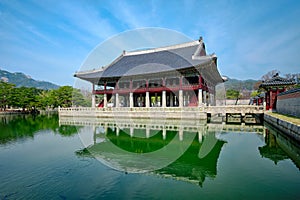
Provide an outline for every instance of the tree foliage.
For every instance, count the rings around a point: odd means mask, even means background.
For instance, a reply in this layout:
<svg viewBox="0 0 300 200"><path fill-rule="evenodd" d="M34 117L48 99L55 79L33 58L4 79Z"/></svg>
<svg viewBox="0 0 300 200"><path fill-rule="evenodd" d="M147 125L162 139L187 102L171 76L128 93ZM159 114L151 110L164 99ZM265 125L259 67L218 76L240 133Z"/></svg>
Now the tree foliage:
<svg viewBox="0 0 300 200"><path fill-rule="evenodd" d="M5 110L6 109L6 105L11 104L12 100L13 102L12 95L13 89L15 86L14 84L8 83L1 81L0 84L0 108L1 110Z"/></svg>
<svg viewBox="0 0 300 200"><path fill-rule="evenodd" d="M262 93L260 91L256 90L251 93L251 97L255 97L260 95Z"/></svg>
<svg viewBox="0 0 300 200"><path fill-rule="evenodd" d="M236 90L230 89L226 91L226 98L229 99L238 99L240 96L240 92Z"/></svg>
<svg viewBox="0 0 300 200"><path fill-rule="evenodd" d="M1 110L5 110L8 107L18 108L30 110L41 109L62 107L81 106L91 106L91 101L81 93L81 91L70 86L63 86L57 89L49 90L43 90L31 87L30 88L26 87L15 87L15 85L1 81L0 84L0 106Z"/></svg>

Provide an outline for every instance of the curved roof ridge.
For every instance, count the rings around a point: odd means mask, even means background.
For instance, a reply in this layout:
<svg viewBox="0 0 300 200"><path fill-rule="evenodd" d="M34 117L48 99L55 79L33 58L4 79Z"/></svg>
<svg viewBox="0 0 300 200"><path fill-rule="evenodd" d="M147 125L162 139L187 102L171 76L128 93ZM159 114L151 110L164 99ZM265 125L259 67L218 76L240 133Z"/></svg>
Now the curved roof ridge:
<svg viewBox="0 0 300 200"><path fill-rule="evenodd" d="M155 53L155 52L171 50L182 48L198 45L202 43L202 39L201 41L197 40L189 42L173 45L162 47L155 48L144 50L133 51L129 52L123 51L123 55L126 56L138 55L151 53Z"/></svg>
<svg viewBox="0 0 300 200"><path fill-rule="evenodd" d="M101 66L103 67L101 67L97 69L93 69L81 71L75 72L75 75L80 75L89 74L93 72L100 72L104 71L105 67Z"/></svg>

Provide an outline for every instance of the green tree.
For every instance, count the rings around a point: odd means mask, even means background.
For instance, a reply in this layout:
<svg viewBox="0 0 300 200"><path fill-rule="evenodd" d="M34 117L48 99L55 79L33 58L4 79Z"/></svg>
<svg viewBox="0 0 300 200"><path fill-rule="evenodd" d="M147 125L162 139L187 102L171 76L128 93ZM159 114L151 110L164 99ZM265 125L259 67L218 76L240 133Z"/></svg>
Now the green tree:
<svg viewBox="0 0 300 200"><path fill-rule="evenodd" d="M260 91L256 90L251 93L251 97L255 97L260 95L262 93Z"/></svg>
<svg viewBox="0 0 300 200"><path fill-rule="evenodd" d="M63 86L55 90L51 90L49 95L49 99L45 102L47 102L53 107L58 107L58 106L62 107L81 106L90 106L91 102L90 104L91 101L83 95L79 89L76 89L70 86Z"/></svg>
<svg viewBox="0 0 300 200"><path fill-rule="evenodd" d="M44 110L47 108L51 108L53 103L51 96L51 91L45 90L44 90L38 95L37 100L37 107Z"/></svg>
<svg viewBox="0 0 300 200"><path fill-rule="evenodd" d="M10 106L13 100L12 95L13 91L15 87L15 85L13 84L1 81L0 82L0 110L5 110L6 108L6 106Z"/></svg>
<svg viewBox="0 0 300 200"><path fill-rule="evenodd" d="M72 96L73 88L70 86L62 86L56 90L55 89L51 95L52 99L53 97L54 106L57 107L59 106L64 107L71 107L72 105Z"/></svg>
<svg viewBox="0 0 300 200"><path fill-rule="evenodd" d="M32 88L24 87L16 88L15 85L8 83L4 82L0 82L0 109L3 110L8 106L16 108L20 108L30 110L52 108L57 108L58 106L62 107L81 106L90 106L91 102L90 98L83 95L81 91L70 86L63 86L55 90L43 90L31 87Z"/></svg>
<svg viewBox="0 0 300 200"><path fill-rule="evenodd" d="M229 99L238 99L240 96L240 92L236 90L230 89L229 88L226 92L226 98Z"/></svg>
<svg viewBox="0 0 300 200"><path fill-rule="evenodd" d="M72 102L73 106L91 106L91 100L90 100L82 94L82 93L79 89L75 89L74 87L72 95Z"/></svg>
<svg viewBox="0 0 300 200"><path fill-rule="evenodd" d="M13 100L11 103L12 106L22 108L23 110L27 109L29 110L36 109L38 106L38 96L42 91L41 89L33 88L34 87L29 88L25 87L21 87L19 88L14 88L12 95Z"/></svg>

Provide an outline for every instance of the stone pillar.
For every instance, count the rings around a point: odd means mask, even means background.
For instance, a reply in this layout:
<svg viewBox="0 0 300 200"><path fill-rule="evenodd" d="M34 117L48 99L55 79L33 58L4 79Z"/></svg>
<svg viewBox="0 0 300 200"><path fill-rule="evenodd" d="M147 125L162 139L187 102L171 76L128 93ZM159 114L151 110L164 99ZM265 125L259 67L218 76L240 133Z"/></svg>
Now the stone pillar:
<svg viewBox="0 0 300 200"><path fill-rule="evenodd" d="M130 108L134 107L133 93L131 92L130 91L129 100L130 104Z"/></svg>
<svg viewBox="0 0 300 200"><path fill-rule="evenodd" d="M179 131L179 140L182 141L183 141L183 128L180 128Z"/></svg>
<svg viewBox="0 0 300 200"><path fill-rule="evenodd" d="M130 136L133 137L134 135L134 128L132 127L130 127Z"/></svg>
<svg viewBox="0 0 300 200"><path fill-rule="evenodd" d="M116 136L119 136L120 129L117 125L116 130Z"/></svg>
<svg viewBox="0 0 300 200"><path fill-rule="evenodd" d="M183 107L183 91L181 90L179 90L179 107Z"/></svg>
<svg viewBox="0 0 300 200"><path fill-rule="evenodd" d="M202 143L203 138L202 135L202 130L199 130L198 133L198 139L199 143Z"/></svg>
<svg viewBox="0 0 300 200"><path fill-rule="evenodd" d="M93 109L96 105L95 94L92 94L92 107Z"/></svg>
<svg viewBox="0 0 300 200"><path fill-rule="evenodd" d="M146 95L145 99L146 97L145 101L145 105L148 109L150 106L150 100L149 93L147 90Z"/></svg>
<svg viewBox="0 0 300 200"><path fill-rule="evenodd" d="M164 126L162 134L163 138L164 141L166 138L166 128Z"/></svg>
<svg viewBox="0 0 300 200"><path fill-rule="evenodd" d="M129 107L130 104L129 99L129 95L130 94L126 95L125 102L126 100L126 107Z"/></svg>
<svg viewBox="0 0 300 200"><path fill-rule="evenodd" d="M162 91L162 107L166 107L166 91Z"/></svg>
<svg viewBox="0 0 300 200"><path fill-rule="evenodd" d="M106 108L107 106L107 94L104 94L104 103L103 107Z"/></svg>
<svg viewBox="0 0 300 200"><path fill-rule="evenodd" d="M170 99L169 97L170 103L170 107L173 107L174 106L173 101L173 94L174 93L170 92Z"/></svg>
<svg viewBox="0 0 300 200"><path fill-rule="evenodd" d="M186 105L186 92L183 91L183 107L187 106Z"/></svg>
<svg viewBox="0 0 300 200"><path fill-rule="evenodd" d="M148 127L146 127L146 138L149 138L150 136L150 128Z"/></svg>
<svg viewBox="0 0 300 200"><path fill-rule="evenodd" d="M209 93L209 105L212 106L212 95L213 94Z"/></svg>
<svg viewBox="0 0 300 200"><path fill-rule="evenodd" d="M198 107L200 107L201 106L203 102L202 89L199 89L198 92Z"/></svg>
<svg viewBox="0 0 300 200"><path fill-rule="evenodd" d="M115 107L119 107L119 94L117 92L115 95L115 104L116 102Z"/></svg>

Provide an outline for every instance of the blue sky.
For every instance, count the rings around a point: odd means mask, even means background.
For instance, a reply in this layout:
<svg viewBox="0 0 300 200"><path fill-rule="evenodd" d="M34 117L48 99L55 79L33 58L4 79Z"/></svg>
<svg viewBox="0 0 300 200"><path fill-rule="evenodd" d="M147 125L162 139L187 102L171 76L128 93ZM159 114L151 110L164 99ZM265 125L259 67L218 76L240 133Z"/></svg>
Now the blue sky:
<svg viewBox="0 0 300 200"><path fill-rule="evenodd" d="M300 72L300 1L284 0L269 1L265 0L235 1L203 1L199 0L171 1L160 0L144 1L137 0L123 1L68 1L26 0L22 1L6 0L0 0L0 68L14 72L22 72L31 76L36 79L49 81L61 85L73 85L74 81L73 74L80 69L86 58L95 47L112 37L129 30L146 27L153 27L169 29L180 32L186 36L195 40L202 36L206 45L208 53L215 53L218 57L218 68L222 75L226 75L232 78L245 79L258 79L264 74L274 69L278 70L283 74Z"/></svg>

